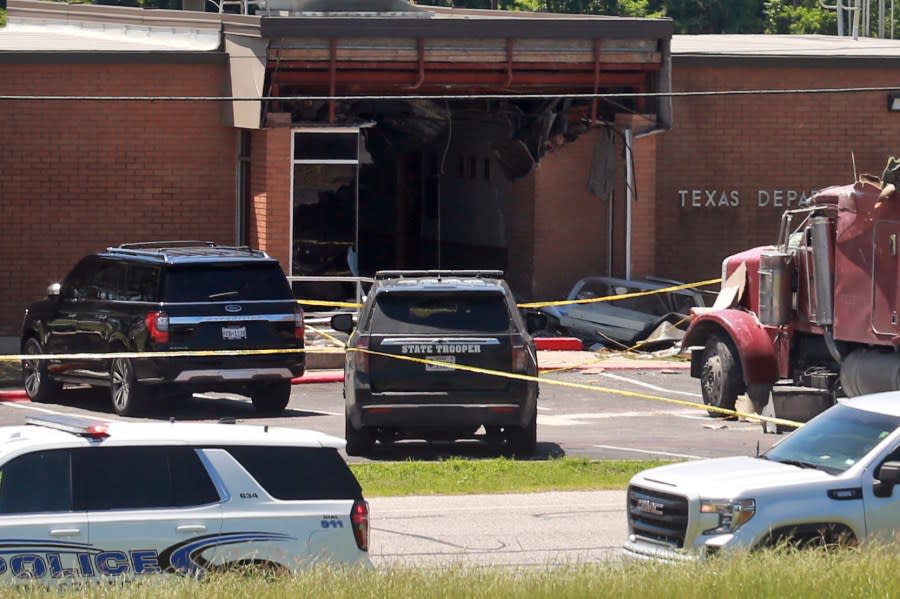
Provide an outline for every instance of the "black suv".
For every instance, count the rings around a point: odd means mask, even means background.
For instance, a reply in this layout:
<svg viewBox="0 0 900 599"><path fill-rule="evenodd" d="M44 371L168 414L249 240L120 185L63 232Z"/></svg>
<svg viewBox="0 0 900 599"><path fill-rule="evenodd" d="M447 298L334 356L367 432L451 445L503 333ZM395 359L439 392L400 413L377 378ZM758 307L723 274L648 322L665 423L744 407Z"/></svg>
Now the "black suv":
<svg viewBox="0 0 900 599"><path fill-rule="evenodd" d="M277 260L260 250L218 245L212 242L182 241L178 242L150 242L120 245L83 258L60 284L50 285L47 298L31 305L25 312L21 341L22 354L88 354L262 349L283 350L267 354L172 357L109 357L74 356L64 359L23 360L23 375L26 392L33 401L46 401L62 390L63 382L110 388L113 407L120 416L140 413L152 397L187 398L197 391L223 391L249 395L258 412L281 412L288 403L292 378L304 373L305 357L301 350L304 346L303 313Z"/></svg>
<svg viewBox="0 0 900 599"><path fill-rule="evenodd" d="M530 332L543 326L541 314L527 314L524 320L500 271L379 271L360 313L356 330L351 313L332 316L332 329L350 333L345 364L346 450L349 455L366 455L377 440L386 443L405 438L451 441L474 437L482 427L488 440L499 442L515 455L532 455L536 447L536 422L537 382L455 368L455 364L521 375L537 376L536 352Z"/></svg>

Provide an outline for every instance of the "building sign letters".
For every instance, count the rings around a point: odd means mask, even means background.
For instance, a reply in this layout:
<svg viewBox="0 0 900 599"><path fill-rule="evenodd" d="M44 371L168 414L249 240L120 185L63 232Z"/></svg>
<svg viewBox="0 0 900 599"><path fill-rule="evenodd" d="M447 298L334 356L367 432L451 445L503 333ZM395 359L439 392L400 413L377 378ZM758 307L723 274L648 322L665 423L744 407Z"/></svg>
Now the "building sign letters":
<svg viewBox="0 0 900 599"><path fill-rule="evenodd" d="M782 209L797 208L808 205L811 197L815 194L815 190L808 191L804 190L782 189L769 190L759 189L749 198L736 189L727 190L719 189L682 189L677 191L681 208L733 208L749 205L761 208L777 208Z"/></svg>

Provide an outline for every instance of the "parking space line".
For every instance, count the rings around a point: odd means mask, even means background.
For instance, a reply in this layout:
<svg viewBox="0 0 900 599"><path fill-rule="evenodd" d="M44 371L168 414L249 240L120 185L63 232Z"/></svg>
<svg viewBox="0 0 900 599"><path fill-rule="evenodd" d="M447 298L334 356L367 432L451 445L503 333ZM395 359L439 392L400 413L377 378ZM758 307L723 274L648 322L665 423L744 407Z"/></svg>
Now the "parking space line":
<svg viewBox="0 0 900 599"><path fill-rule="evenodd" d="M607 445L594 445L595 448L608 449L627 452L632 452L650 455L658 455L691 459L704 459L704 457L700 456L670 452L653 450L647 450Z"/></svg>
<svg viewBox="0 0 900 599"><path fill-rule="evenodd" d="M587 424L589 420L599 420L621 418L657 417L662 416L677 416L686 413L686 410L657 410L655 411L624 411L600 413L569 413L538 416L538 423L545 426L571 426Z"/></svg>
<svg viewBox="0 0 900 599"><path fill-rule="evenodd" d="M89 417L93 419L100 420L107 422L114 422L113 420L100 416L96 416L92 414L90 416L67 412L53 410L43 407L36 406L34 403L26 402L9 402L2 405L21 409L30 410L52 415L65 416L80 416Z"/></svg>
<svg viewBox="0 0 900 599"><path fill-rule="evenodd" d="M683 395L691 397L702 398L702 394L698 393L681 391L668 389L652 384L632 379L628 377L607 372L602 372L598 375L625 382L660 392Z"/></svg>

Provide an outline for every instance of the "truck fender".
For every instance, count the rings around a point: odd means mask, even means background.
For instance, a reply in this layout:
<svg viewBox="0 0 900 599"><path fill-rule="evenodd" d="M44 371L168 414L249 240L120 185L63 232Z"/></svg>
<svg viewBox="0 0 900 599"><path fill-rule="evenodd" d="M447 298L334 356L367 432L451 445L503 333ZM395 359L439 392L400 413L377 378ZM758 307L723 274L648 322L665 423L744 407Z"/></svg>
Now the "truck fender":
<svg viewBox="0 0 900 599"><path fill-rule="evenodd" d="M738 354L745 384L773 384L778 378L777 359L773 342L754 314L742 310L732 309L725 309L694 316L682 340L683 351L698 346L703 347L712 335L717 334L731 341ZM702 355L702 351L692 351L692 376L699 377L700 368L699 361Z"/></svg>

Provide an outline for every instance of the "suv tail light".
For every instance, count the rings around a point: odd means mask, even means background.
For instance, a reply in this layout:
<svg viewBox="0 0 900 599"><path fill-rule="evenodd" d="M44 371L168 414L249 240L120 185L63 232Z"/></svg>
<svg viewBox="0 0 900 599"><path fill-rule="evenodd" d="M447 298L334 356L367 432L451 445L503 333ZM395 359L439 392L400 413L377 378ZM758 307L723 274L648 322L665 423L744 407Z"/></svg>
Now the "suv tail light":
<svg viewBox="0 0 900 599"><path fill-rule="evenodd" d="M156 343L169 343L169 318L166 312L158 311L156 312L149 312L145 317L145 323L151 339Z"/></svg>
<svg viewBox="0 0 900 599"><path fill-rule="evenodd" d="M369 516L368 505L366 501L357 499L354 503L352 508L350 517L356 543L359 549L363 551L368 551L370 531L369 526Z"/></svg>
<svg viewBox="0 0 900 599"><path fill-rule="evenodd" d="M512 372L523 373L527 372L528 358L527 348L526 347L524 337L517 334L512 336L511 340L512 346L512 355L511 368Z"/></svg>
<svg viewBox="0 0 900 599"><path fill-rule="evenodd" d="M359 373L369 373L369 355L367 351L369 349L370 339L369 335L360 335L358 338L355 346L358 351L354 351L354 360L356 371Z"/></svg>
<svg viewBox="0 0 900 599"><path fill-rule="evenodd" d="M294 313L294 333L295 339L299 340L303 340L305 332L304 329L304 315L302 307L296 305Z"/></svg>

